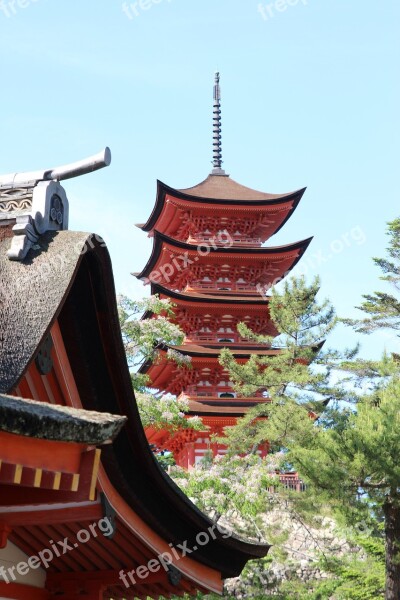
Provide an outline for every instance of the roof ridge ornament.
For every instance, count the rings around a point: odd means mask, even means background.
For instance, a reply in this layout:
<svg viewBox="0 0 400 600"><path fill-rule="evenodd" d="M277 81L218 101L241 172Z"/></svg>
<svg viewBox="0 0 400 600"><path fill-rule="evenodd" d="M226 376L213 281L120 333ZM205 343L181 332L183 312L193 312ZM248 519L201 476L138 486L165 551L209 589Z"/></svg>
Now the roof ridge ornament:
<svg viewBox="0 0 400 600"><path fill-rule="evenodd" d="M69 204L65 190L58 181L75 177L92 172L107 166L111 163L111 152L107 146L103 151L84 160L47 170L21 173L16 173L0 176L0 219L16 221L12 229L14 236L11 242L11 246L7 253L9 260L23 261L29 250L37 245L40 236L49 231L68 230L68 222Z"/></svg>
<svg viewBox="0 0 400 600"><path fill-rule="evenodd" d="M19 172L4 175L0 175L0 189L20 187L26 187L29 183L32 187L41 181L59 181L83 175L100 169L109 166L111 162L111 150L107 147L97 154L82 160L62 166L50 169L18 173Z"/></svg>
<svg viewBox="0 0 400 600"><path fill-rule="evenodd" d="M213 93L213 160L212 162L214 167L211 173L213 175L226 175L225 171L222 168L222 141L221 128L222 130L221 121L221 91L219 83L220 79L220 74L216 71Z"/></svg>

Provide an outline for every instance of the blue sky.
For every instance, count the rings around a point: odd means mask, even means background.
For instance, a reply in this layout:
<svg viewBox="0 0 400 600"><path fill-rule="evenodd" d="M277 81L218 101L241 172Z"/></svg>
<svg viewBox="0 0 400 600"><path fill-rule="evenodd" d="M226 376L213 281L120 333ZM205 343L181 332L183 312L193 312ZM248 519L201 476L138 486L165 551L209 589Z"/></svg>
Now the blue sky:
<svg viewBox="0 0 400 600"><path fill-rule="evenodd" d="M385 223L400 214L397 185L399 125L399 30L400 4L395 0L376 2L368 0L280 0L260 3L241 0L143 0L124 4L119 0L74 2L65 0L4 0L0 5L1 95L0 129L2 173L44 168L78 160L110 145L114 160L108 169L65 183L70 202L70 227L103 234L112 255L117 290L133 297L145 292L129 273L143 268L152 244L133 224L145 221L154 204L157 178L174 187L191 187L206 177L211 168L211 113L213 72L221 71L223 119L223 154L225 171L242 184L268 192L288 192L307 185L307 193L289 222L268 244L278 245L315 235L303 263L308 276L322 275L322 296L329 296L341 315L353 315L362 295L380 287L379 274L370 257L383 255L386 244ZM382 334L362 340L366 355L379 356L383 349L399 350L397 340ZM352 343L354 336L342 329L330 339L332 344Z"/></svg>

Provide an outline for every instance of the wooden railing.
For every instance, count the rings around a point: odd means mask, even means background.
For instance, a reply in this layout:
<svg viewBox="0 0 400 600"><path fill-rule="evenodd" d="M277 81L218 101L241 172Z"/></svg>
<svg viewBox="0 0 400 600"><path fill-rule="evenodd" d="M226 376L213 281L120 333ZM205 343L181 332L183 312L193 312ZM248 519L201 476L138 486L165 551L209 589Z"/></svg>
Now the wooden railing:
<svg viewBox="0 0 400 600"><path fill-rule="evenodd" d="M279 478L281 483L285 487L291 490L299 492L305 491L306 485L299 477L297 473L287 473L285 474L279 474Z"/></svg>

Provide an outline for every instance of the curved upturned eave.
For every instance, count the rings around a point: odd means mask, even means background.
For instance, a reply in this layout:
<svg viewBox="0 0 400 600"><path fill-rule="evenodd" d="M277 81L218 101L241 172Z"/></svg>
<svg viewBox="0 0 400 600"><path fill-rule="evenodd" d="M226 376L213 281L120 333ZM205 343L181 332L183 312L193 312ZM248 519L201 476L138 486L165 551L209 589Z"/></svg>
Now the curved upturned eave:
<svg viewBox="0 0 400 600"><path fill-rule="evenodd" d="M157 179L157 192L156 201L151 214L146 223L136 225L142 230L148 232L153 230L162 211L165 203L165 196L168 194L176 198L195 203L199 203L215 205L240 204L247 206L270 206L282 204L292 200L293 204L286 217L279 227L274 233L275 234L281 229L293 213L305 192L306 187L287 194L277 195L271 194L269 198L259 199L250 198L248 199L219 198L196 196L188 193L183 190L179 190L171 187ZM193 187L187 189L194 189L198 186Z"/></svg>
<svg viewBox="0 0 400 600"><path fill-rule="evenodd" d="M158 350L166 354L170 350L174 350L190 358L206 358L219 357L222 347L220 346L209 347L196 344L191 344L179 346L171 346L166 344L160 343L157 347ZM255 346L245 349L238 345L234 345L229 347L234 358L239 359L247 359L255 354L261 356L275 356L281 354L281 349L273 348L263 350ZM158 367L161 364L148 360L140 366L138 372L143 373L147 373L152 366Z"/></svg>
<svg viewBox="0 0 400 600"><path fill-rule="evenodd" d="M158 465L149 447L140 418L130 378L119 325L114 284L110 258L107 249L96 243L94 249L86 253L83 258L59 317L59 322L66 350L85 409L128 416L128 424L113 443L102 449L102 464L113 487L126 504L163 539L175 545L183 540L193 540L200 531L206 531L212 523L185 495ZM233 536L226 539L219 535L207 545L192 553L191 558L220 572L223 577L238 576L248 560L266 555L270 546L253 544ZM182 563L182 572L186 574Z"/></svg>
<svg viewBox="0 0 400 600"><path fill-rule="evenodd" d="M265 256L293 251L294 250L305 251L314 237L310 237L303 240L298 241L294 243L282 246L249 248L237 247L209 247L209 254L255 254L261 256ZM187 251L196 251L199 244L190 244L176 240L155 230L153 240L153 246L151 255L143 270L139 273L131 273L139 279L147 278L155 266L160 255L163 243L169 244L175 248ZM293 268L301 256L301 253L290 267Z"/></svg>
<svg viewBox="0 0 400 600"><path fill-rule="evenodd" d="M269 303L269 298L262 298L258 293L256 297L248 296L220 296L209 294L195 294L188 292L178 292L167 288L159 284L153 283L151 285L151 295L164 295L174 300L179 300L183 302L195 303L210 303L228 305L254 305L262 307L266 307Z"/></svg>

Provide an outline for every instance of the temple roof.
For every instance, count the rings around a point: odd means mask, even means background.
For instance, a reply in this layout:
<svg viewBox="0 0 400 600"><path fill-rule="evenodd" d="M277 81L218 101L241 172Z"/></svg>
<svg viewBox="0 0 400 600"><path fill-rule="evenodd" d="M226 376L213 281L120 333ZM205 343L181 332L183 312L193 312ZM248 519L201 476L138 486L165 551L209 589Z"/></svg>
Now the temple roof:
<svg viewBox="0 0 400 600"><path fill-rule="evenodd" d="M151 214L146 223L136 225L144 231L151 231L156 225L166 203L167 196L172 199L191 202L194 206L198 203L216 206L233 205L242 205L246 207L274 206L285 203L292 202L293 206L284 222L280 224L279 228L283 226L289 216L298 204L307 188L302 188L293 192L282 194L276 194L264 193L241 185L226 175L209 175L204 181L194 187L183 189L175 189L157 180L157 195L155 204Z"/></svg>
<svg viewBox="0 0 400 600"><path fill-rule="evenodd" d="M305 188L294 192L283 194L275 194L258 191L240 184L227 175L214 175L210 174L207 178L193 187L176 190L183 194L200 198L204 198L221 200L223 199L246 202L248 201L279 200L283 199L287 200L295 194L304 193Z"/></svg>
<svg viewBox="0 0 400 600"><path fill-rule="evenodd" d="M243 416L253 407L261 403L248 401L246 402L241 402L229 403L228 399L224 399L224 402L217 403L213 403L201 400L201 401L189 399L189 408L188 415L205 416L214 416L219 415L225 417L230 417L234 416L239 417Z"/></svg>
<svg viewBox="0 0 400 600"><path fill-rule="evenodd" d="M158 294L160 297L165 296L179 302L180 301L186 303L207 303L227 305L237 304L238 305L253 305L261 307L266 307L269 302L269 297L265 298L258 294L253 296L249 295L245 297L232 295L226 296L207 294L203 294L192 292L178 292L174 290L171 290L159 284L151 283L151 295Z"/></svg>
<svg viewBox="0 0 400 600"><path fill-rule="evenodd" d="M6 257L11 240L7 238L0 244L0 321L1 325L0 348L0 393L6 393L15 386L21 377L49 331L51 324L60 310L64 299L84 251L86 242L91 239L87 233L64 231L57 233L47 233L42 236L35 250L30 250L28 258L23 261L11 261Z"/></svg>
<svg viewBox="0 0 400 600"><path fill-rule="evenodd" d="M100 445L112 440L116 437L126 422L126 417L64 406L52 405L43 402L0 394L0 430L19 435L49 440L81 443L85 444Z"/></svg>
<svg viewBox="0 0 400 600"><path fill-rule="evenodd" d="M173 252L177 248L197 255L195 261L201 264L206 257L208 262L211 257L221 257L225 258L228 255L235 255L239 257L256 257L260 259L266 258L271 255L281 255L288 254L298 251L297 256L291 260L290 268L293 268L312 240L312 237L290 244L281 246L269 247L246 248L233 246L231 247L218 247L208 246L208 251L206 255L199 253L197 244L190 244L176 240L162 233L155 231L153 247L151 255L146 265L140 273L131 273L139 279L149 276L155 267L164 247L170 247ZM287 272L291 269L285 268L283 272Z"/></svg>
<svg viewBox="0 0 400 600"><path fill-rule="evenodd" d="M171 346L160 343L157 347L160 352L165 355L165 361L161 360L154 361L148 360L139 367L139 372L143 373L147 373L151 370L161 370L166 366L173 369L178 368L174 362L167 358L167 354L168 350L174 350L188 357L196 359L206 359L217 362L221 353L221 345L215 347L193 344L186 344L179 346ZM244 360L255 354L258 356L275 356L280 354L282 350L275 348L269 348L263 349L258 346L250 346L243 348L243 346L232 344L229 347L235 359Z"/></svg>
<svg viewBox="0 0 400 600"><path fill-rule="evenodd" d="M190 357L212 357L219 358L221 351L221 345L214 347L192 344L187 344L179 346L170 346L170 348ZM253 346L249 345L247 348L243 348L243 345L230 345L229 348L235 358L248 358L255 354L258 356L275 356L280 354L282 350L272 348L264 349L260 349L260 346Z"/></svg>

